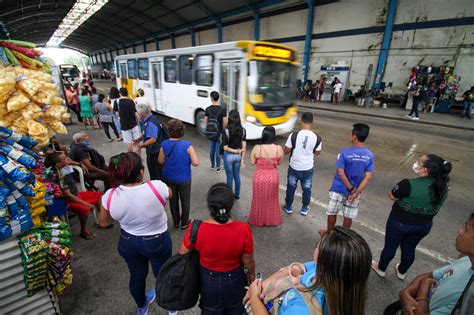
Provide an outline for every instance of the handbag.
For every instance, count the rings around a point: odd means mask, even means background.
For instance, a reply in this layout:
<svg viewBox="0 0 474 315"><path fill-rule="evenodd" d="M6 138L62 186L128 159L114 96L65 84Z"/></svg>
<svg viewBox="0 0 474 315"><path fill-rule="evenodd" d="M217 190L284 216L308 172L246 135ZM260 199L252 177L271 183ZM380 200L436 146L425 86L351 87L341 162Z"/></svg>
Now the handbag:
<svg viewBox="0 0 474 315"><path fill-rule="evenodd" d="M191 249L195 243L197 238L197 234L202 221L193 219L190 236L191 242L190 251L185 255L178 254L168 259L161 268L158 274L156 284L156 288L157 304L164 309L175 311L179 311L189 309L195 306L198 300L200 293L200 274L199 253L195 250Z"/></svg>

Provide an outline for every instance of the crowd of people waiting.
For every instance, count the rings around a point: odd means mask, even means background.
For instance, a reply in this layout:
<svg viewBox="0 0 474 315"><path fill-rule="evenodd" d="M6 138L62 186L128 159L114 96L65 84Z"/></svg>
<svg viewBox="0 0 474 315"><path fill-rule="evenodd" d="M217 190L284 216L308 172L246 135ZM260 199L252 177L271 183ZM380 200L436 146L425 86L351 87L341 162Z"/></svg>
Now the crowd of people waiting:
<svg viewBox="0 0 474 315"><path fill-rule="evenodd" d="M190 236L193 224L190 220L192 166L199 166L200 162L191 142L185 139L185 124L177 119L171 119L165 127L150 110L150 104L142 90L134 101L129 98L127 90L112 88L108 98L98 95L99 114L116 116L121 125L121 135L127 147L127 152L113 156L107 166L97 151L90 147L87 134L83 132L75 133L70 149L60 146L46 157L46 165L53 169L64 196L69 200L70 210L79 213L82 237L90 240L95 236L87 228L87 216L94 207L100 207L99 227L110 228L116 220L121 226L118 251L127 264L130 274L129 288L137 306L137 314L147 314L149 306L156 298L155 289L146 290L146 279L150 262L155 277L172 252L166 208L168 199L174 227L186 230L178 254L196 251L200 253L201 298L199 306L204 314L242 314L244 307L256 314L365 314L370 268L382 278L398 247L401 251L401 262L395 266L397 277L402 281L415 259L415 251L419 242L430 233L433 221L447 197L451 162L433 154L423 155L412 165L416 178L402 179L387 195L394 202L386 226L384 247L378 262L373 260L368 243L350 226L358 214L361 195L373 176L375 156L364 144L371 130L367 124L354 123L350 136L350 145L339 152L335 165L336 171L330 190L327 213L327 228L319 231L321 238L314 251L314 260L306 263L294 263L263 280L257 277L251 226L275 226L283 223L281 212L293 214L294 195L299 181L303 191L301 215L307 215L310 211L314 158L321 154L323 142L320 136L312 131L313 116L309 111L302 114L298 131L290 134L283 148L275 142L275 128L264 127L261 142L250 151L250 164L255 166L249 223L234 221L231 214L234 203L240 200L240 168L244 166L247 149L246 134L237 111L229 111L219 105L219 93L211 92L211 103L205 113L206 134L210 147L211 171L226 171L227 183L214 184L208 191L207 201L210 217L200 226L196 243L191 243ZM449 265L419 276L405 289L400 292L400 300L386 309L403 309L407 314L448 314L456 309L472 313L473 300L471 284L474 272L474 212L458 232L456 248L463 257ZM71 165L81 166L92 187L95 180L104 181L105 193L78 194L74 187L74 177ZM278 168L285 154L290 156L285 200L281 206L278 199L279 181ZM145 149L150 181L145 181L141 149ZM341 207L344 219L342 226L336 226L336 219Z"/></svg>

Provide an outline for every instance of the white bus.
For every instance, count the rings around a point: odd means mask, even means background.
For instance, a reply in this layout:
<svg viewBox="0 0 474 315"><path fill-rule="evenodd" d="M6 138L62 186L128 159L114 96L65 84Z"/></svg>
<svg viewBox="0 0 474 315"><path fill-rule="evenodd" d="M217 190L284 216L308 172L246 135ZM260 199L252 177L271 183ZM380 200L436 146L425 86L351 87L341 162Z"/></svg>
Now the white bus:
<svg viewBox="0 0 474 315"><path fill-rule="evenodd" d="M285 134L293 130L297 117L297 109L295 105L296 79L296 51L290 47L274 43L251 41L239 41L218 44L116 56L115 63L117 78L117 86L126 88L133 99L138 89L143 89L146 95L152 102L154 111L196 125L198 132L204 134L205 129L204 118L204 111L210 104L210 93L217 90L221 96L220 103L229 111L235 109L239 111L248 139L260 139L264 126L273 126L278 134Z"/></svg>

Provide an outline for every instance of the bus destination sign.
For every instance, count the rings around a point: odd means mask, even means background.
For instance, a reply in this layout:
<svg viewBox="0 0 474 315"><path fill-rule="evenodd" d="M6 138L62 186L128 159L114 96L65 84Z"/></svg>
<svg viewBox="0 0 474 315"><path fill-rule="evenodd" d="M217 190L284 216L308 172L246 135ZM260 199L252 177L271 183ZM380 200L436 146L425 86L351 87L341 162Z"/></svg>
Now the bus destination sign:
<svg viewBox="0 0 474 315"><path fill-rule="evenodd" d="M291 50L283 48L277 47L258 45L254 47L254 51L253 51L256 56L273 58L286 59L292 60L293 58L293 54Z"/></svg>

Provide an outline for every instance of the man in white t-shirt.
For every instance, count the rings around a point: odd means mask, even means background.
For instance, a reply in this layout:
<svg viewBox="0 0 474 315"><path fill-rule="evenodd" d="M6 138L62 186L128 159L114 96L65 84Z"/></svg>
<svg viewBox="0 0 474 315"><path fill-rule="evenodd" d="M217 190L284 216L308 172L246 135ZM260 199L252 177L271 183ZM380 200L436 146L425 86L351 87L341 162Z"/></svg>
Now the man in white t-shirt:
<svg viewBox="0 0 474 315"><path fill-rule="evenodd" d="M312 131L313 115L309 112L303 112L300 123L300 130L291 134L288 138L284 150L285 154L290 154L290 164L288 170L288 178L285 202L283 209L286 213L291 214L294 196L297 186L297 182L300 181L303 192L303 196L302 207L300 213L306 216L310 210L309 205L311 197L312 181L314 161L314 155L318 156L322 149L322 142L320 136L316 134Z"/></svg>
<svg viewBox="0 0 474 315"><path fill-rule="evenodd" d="M338 104L340 101L340 96L342 89L343 85L338 78L336 81L336 84L334 86L334 96L336 104Z"/></svg>
<svg viewBox="0 0 474 315"><path fill-rule="evenodd" d="M148 105L148 106L151 110L152 106L152 105L150 101L145 95L145 93L143 89L138 89L137 92L137 96L134 100L136 105L143 104Z"/></svg>

